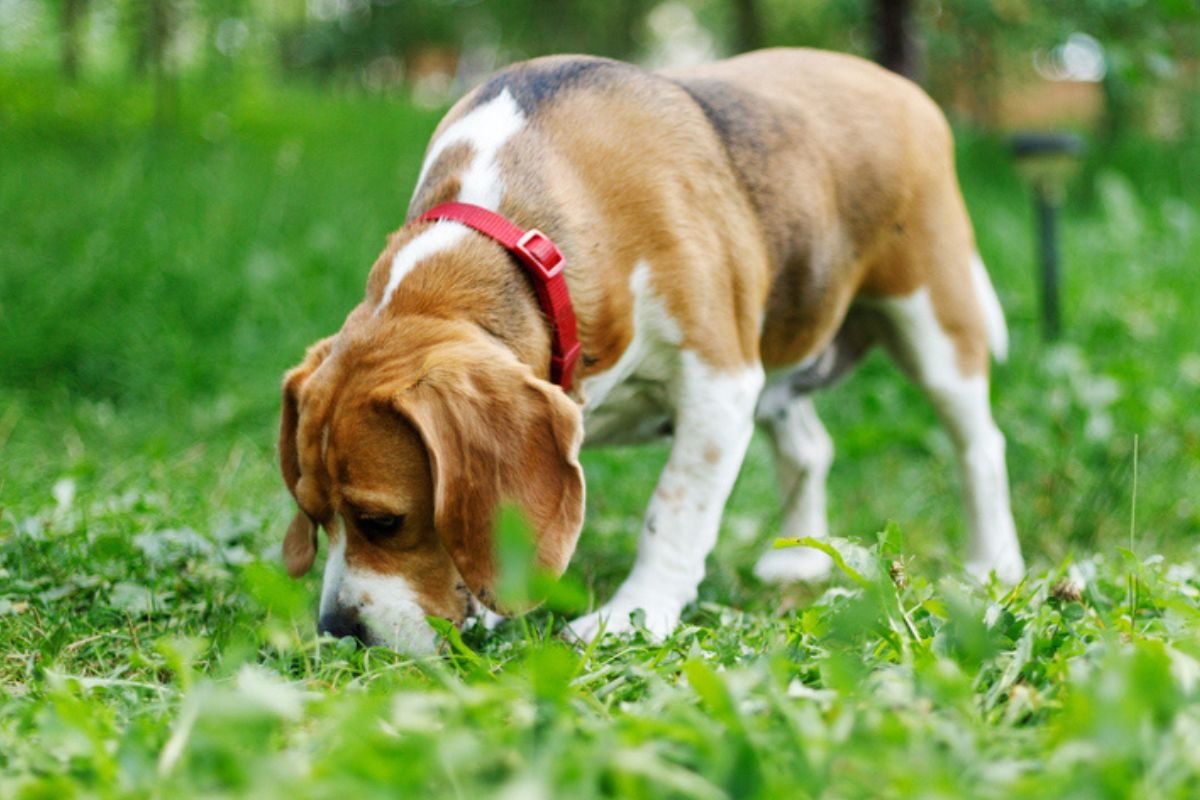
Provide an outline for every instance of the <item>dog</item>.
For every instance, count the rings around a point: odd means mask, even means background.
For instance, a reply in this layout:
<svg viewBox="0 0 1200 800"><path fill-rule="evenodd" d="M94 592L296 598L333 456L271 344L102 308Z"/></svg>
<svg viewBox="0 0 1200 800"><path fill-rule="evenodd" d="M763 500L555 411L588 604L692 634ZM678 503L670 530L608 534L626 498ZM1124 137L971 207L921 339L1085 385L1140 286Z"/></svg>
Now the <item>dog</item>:
<svg viewBox="0 0 1200 800"><path fill-rule="evenodd" d="M513 504L532 526L536 565L560 575L571 557L584 520L585 490L579 447L672 437L670 455L645 514L635 566L610 601L569 626L578 639L631 630L636 609L652 636L668 636L696 592L756 421L771 438L785 513L781 534L827 536L825 480L834 450L810 396L843 375L875 344L883 346L934 405L957 450L969 527L965 564L968 572L1015 582L1025 570L1010 508L1003 438L989 410L989 355L1004 358L1007 336L1002 310L978 253L957 181L950 128L936 105L913 83L859 58L803 48L754 52L698 68L652 72L610 59L570 56L541 58L505 68L453 105L431 138L404 227L392 234L369 275L365 296L338 333L313 345L284 381L279 446L283 476L300 509L284 537L283 562L294 577L312 568L320 526L329 537L318 629L411 653L430 652L436 641L427 614L461 624L480 613L509 611L497 600L493 528L499 506ZM823 578L831 560L817 549L769 549L754 568L759 579L780 583Z"/></svg>

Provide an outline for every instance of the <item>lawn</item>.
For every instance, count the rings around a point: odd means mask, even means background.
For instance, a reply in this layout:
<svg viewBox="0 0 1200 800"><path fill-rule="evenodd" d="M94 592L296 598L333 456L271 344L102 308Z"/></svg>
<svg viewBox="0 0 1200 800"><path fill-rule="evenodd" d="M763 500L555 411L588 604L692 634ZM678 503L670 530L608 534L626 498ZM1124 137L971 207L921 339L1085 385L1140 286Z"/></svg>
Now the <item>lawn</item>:
<svg viewBox="0 0 1200 800"><path fill-rule="evenodd" d="M608 596L630 565L642 510L667 451L662 446L586 452L590 505L580 548L555 602L527 618L449 638L442 657L423 662L314 635L319 569L299 583L285 578L277 549L293 507L274 464L279 378L311 341L334 330L361 294L368 266L402 216L436 115L394 100L243 83L183 85L173 122L155 125L149 88L99 85L67 90L45 75L0 76L0 775L0 797L783 797L1198 797L1200 790L1200 344L1192 311L1200 301L1200 150L1131 140L1092 148L1064 212L1066 336L1052 347L1038 338L1030 207L1002 140L966 131L960 137L961 181L1012 330L1012 360L994 371L995 414L1008 437L1015 515L1032 572L1017 588L967 585L956 559L963 530L950 444L924 401L878 356L817 402L838 449L831 477L831 523L847 567L828 585L783 592L757 584L749 567L780 531L767 449L756 439L734 494L700 599L668 642L632 638L578 649L557 638L560 622Z"/></svg>

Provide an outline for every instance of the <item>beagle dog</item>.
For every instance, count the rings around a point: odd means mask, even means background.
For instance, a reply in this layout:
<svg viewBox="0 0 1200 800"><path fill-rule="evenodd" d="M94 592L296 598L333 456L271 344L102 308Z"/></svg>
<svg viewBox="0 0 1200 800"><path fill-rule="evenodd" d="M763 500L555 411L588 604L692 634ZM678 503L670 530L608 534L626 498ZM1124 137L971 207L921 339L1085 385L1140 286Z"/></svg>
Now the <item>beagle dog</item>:
<svg viewBox="0 0 1200 800"><path fill-rule="evenodd" d="M536 565L557 574L566 568L583 525L585 497L579 447L671 437L671 452L646 513L634 568L609 602L570 625L580 639L630 630L635 609L652 635L669 635L702 581L726 503L757 421L772 439L785 515L781 535L827 536L825 481L833 450L810 396L842 375L875 344L881 344L934 404L958 452L969 530L965 561L968 572L1014 582L1025 570L1010 510L1003 437L989 412L989 355L1004 357L1007 337L1002 311L979 256L956 178L951 131L936 105L913 83L859 58L801 48L754 52L699 68L653 72L611 60L575 56L540 58L501 71L455 104L432 136L404 227L392 234L368 276L366 294L337 334L316 343L284 380L280 446L283 477L300 508L282 545L286 568L297 577L312 567L321 526L330 541L318 616L320 630L419 654L435 647L428 614L461 623L487 608L498 612L493 526L500 505L516 505L533 529ZM822 551L768 548L754 572L770 583L820 579L831 567Z"/></svg>

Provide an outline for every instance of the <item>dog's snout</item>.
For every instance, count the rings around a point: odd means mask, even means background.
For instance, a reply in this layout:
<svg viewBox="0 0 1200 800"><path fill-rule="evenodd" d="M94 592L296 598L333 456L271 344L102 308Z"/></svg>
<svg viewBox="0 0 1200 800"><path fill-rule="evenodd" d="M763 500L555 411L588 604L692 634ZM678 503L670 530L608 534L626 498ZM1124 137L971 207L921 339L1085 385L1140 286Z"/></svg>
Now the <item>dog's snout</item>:
<svg viewBox="0 0 1200 800"><path fill-rule="evenodd" d="M318 633L327 634L338 638L351 637L365 643L366 639L366 629L356 611L350 610L338 610L322 614L318 621Z"/></svg>

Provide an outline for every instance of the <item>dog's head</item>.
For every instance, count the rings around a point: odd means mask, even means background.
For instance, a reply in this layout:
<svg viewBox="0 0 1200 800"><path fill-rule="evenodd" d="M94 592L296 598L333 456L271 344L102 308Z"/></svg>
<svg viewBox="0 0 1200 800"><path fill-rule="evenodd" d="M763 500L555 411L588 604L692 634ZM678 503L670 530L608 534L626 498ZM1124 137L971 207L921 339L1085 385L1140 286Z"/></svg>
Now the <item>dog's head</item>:
<svg viewBox="0 0 1200 800"><path fill-rule="evenodd" d="M573 552L582 523L585 482L577 459L582 427L579 408L559 388L541 379L496 341L469 325L425 318L389 321L386 326L353 326L353 315L342 333L311 346L304 361L285 376L279 448L284 479L300 508L287 531L283 547L285 566L294 577L308 572L316 554L318 525L326 529L330 544L320 604L319 629L412 653L431 651L435 637L425 615L441 616L459 625L482 604L501 613L495 593L497 567L493 544L494 520L501 504L512 503L522 512L536 536L534 554L539 568L561 575Z"/></svg>

